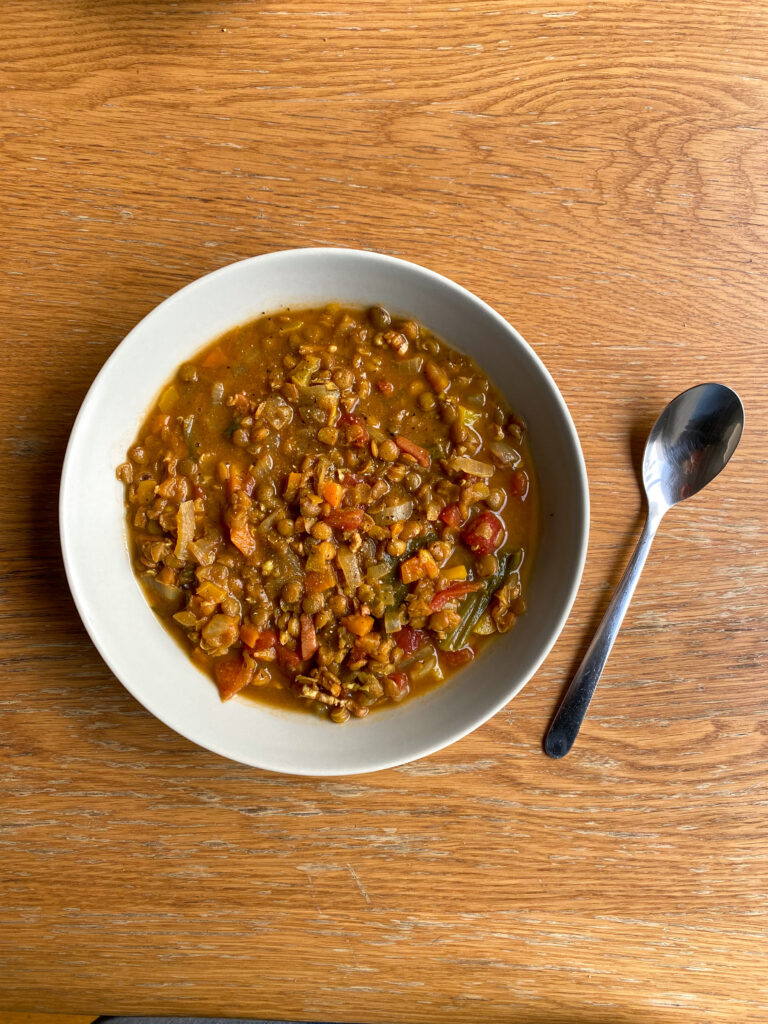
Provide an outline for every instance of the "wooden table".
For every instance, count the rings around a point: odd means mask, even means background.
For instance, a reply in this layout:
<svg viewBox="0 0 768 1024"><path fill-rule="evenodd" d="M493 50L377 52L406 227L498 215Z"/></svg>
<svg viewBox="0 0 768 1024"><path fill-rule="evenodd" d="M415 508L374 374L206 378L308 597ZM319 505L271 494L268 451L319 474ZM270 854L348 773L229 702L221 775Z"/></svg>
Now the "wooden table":
<svg viewBox="0 0 768 1024"><path fill-rule="evenodd" d="M762 1022L768 1019L768 744L765 629L767 592L766 365L768 310L768 7L748 0L666 3L482 0L446 3L205 0L5 0L0 11L2 229L0 419L0 787L0 1008L33 1011L198 1013L382 1022ZM202 273L251 254L305 244L385 250L448 274L493 304L529 338L559 383L580 431L591 480L592 532L586 575L572 615L549 661L514 702L476 733L426 761L368 777L317 782L267 775L198 750L149 716L107 671L78 620L64 580L57 540L57 479L69 429L91 379L128 330L160 300ZM578 746L564 762L551 762L540 750L545 728L628 557L642 518L636 471L646 430L666 401L692 383L713 379L735 386L747 407L747 433L726 474L665 522Z"/></svg>

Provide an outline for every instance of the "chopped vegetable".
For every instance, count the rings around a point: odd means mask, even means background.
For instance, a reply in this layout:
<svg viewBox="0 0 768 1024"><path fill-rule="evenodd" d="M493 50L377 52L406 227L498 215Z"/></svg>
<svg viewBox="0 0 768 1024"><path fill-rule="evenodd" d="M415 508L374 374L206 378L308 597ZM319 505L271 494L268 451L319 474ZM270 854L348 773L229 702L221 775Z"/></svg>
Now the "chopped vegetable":
<svg viewBox="0 0 768 1024"><path fill-rule="evenodd" d="M320 496L334 509L338 508L342 500L344 489L342 485L336 482L330 481L325 481L320 488Z"/></svg>
<svg viewBox="0 0 768 1024"><path fill-rule="evenodd" d="M230 539L232 543L241 553L247 557L253 556L257 548L257 543L255 538L248 528L243 525L239 525L235 528L230 529Z"/></svg>
<svg viewBox="0 0 768 1024"><path fill-rule="evenodd" d="M393 635L397 644L403 651L407 655L411 655L429 643L429 637L427 633L422 630L415 629L409 626L405 626Z"/></svg>
<svg viewBox="0 0 768 1024"><path fill-rule="evenodd" d="M426 577L434 579L439 573L439 569L433 557L428 551L421 549L416 555L404 562L400 566L402 582L408 584Z"/></svg>
<svg viewBox="0 0 768 1024"><path fill-rule="evenodd" d="M458 564L442 570L441 575L442 579L451 581L458 580L463 580L467 578L467 567L463 564Z"/></svg>
<svg viewBox="0 0 768 1024"><path fill-rule="evenodd" d="M455 471L464 473L470 476L474 476L484 478L489 478L493 476L494 470L493 466L489 464L469 457L464 455L459 455L452 458L449 463L451 468Z"/></svg>
<svg viewBox="0 0 768 1024"><path fill-rule="evenodd" d="M451 381L445 370L432 360L428 360L424 367L425 374L431 386L435 392L441 393L447 390Z"/></svg>
<svg viewBox="0 0 768 1024"><path fill-rule="evenodd" d="M497 550L503 540L504 528L503 522L493 513L489 511L484 511L473 520L464 530L461 535L462 540L469 549L476 555L489 554Z"/></svg>
<svg viewBox="0 0 768 1024"><path fill-rule="evenodd" d="M526 472L522 469L518 469L512 474L510 484L510 494L514 497L518 498L522 500L526 497L529 487L529 478Z"/></svg>
<svg viewBox="0 0 768 1024"><path fill-rule="evenodd" d="M372 629L374 622L373 616L368 615L356 614L347 616L342 619L342 624L346 626L349 631L360 637L366 636Z"/></svg>
<svg viewBox="0 0 768 1024"><path fill-rule="evenodd" d="M339 509L333 510L325 517L324 522L333 528L348 532L358 529L362 526L365 518L365 514L362 509L356 508L351 509Z"/></svg>
<svg viewBox="0 0 768 1024"><path fill-rule="evenodd" d="M416 461L420 465L425 468L429 467L431 463L429 452L425 449L402 435L397 435L394 440L400 450L406 454L411 455Z"/></svg>
<svg viewBox="0 0 768 1024"><path fill-rule="evenodd" d="M230 657L215 660L214 667L215 679L222 702L230 699L237 693L249 685L254 674L255 666L252 658L246 652Z"/></svg>
<svg viewBox="0 0 768 1024"><path fill-rule="evenodd" d="M179 393L174 385L169 385L162 394L158 402L158 406L163 413L167 413L172 410L179 398Z"/></svg>
<svg viewBox="0 0 768 1024"><path fill-rule="evenodd" d="M444 589L436 593L431 602L429 608L431 612L439 610L449 603L461 597L478 590L483 589L484 585L482 581L466 581L453 583Z"/></svg>
<svg viewBox="0 0 768 1024"><path fill-rule="evenodd" d="M502 552L498 557L498 567L496 572L491 576L483 580L483 589L469 595L460 609L461 621L457 627L439 644L443 650L456 651L466 646L476 625L487 608L493 595L503 583L506 577L509 555Z"/></svg>
<svg viewBox="0 0 768 1024"><path fill-rule="evenodd" d="M195 528L196 524L195 517L194 500L183 501L179 506L176 518L177 539L174 554L180 560L186 560L189 545L194 539Z"/></svg>
<svg viewBox="0 0 768 1024"><path fill-rule="evenodd" d="M296 385L307 386L313 374L320 368L320 358L313 356L305 359L296 366L291 374L291 379Z"/></svg>
<svg viewBox="0 0 768 1024"><path fill-rule="evenodd" d="M500 467L516 469L520 464L522 460L519 451L515 448L506 440L491 441L488 446L494 459Z"/></svg>
<svg viewBox="0 0 768 1024"><path fill-rule="evenodd" d="M386 506L377 512L373 513L373 517L378 524L385 525L402 522L408 520L412 515L414 506L412 501L406 501L402 503Z"/></svg>
<svg viewBox="0 0 768 1024"><path fill-rule="evenodd" d="M458 504L453 503L444 508L439 515L439 519L448 526L455 529L460 528L462 521L462 514Z"/></svg>
<svg viewBox="0 0 768 1024"><path fill-rule="evenodd" d="M301 614L300 622L301 656L302 660L306 660L312 657L318 648L318 644L314 625L311 616L307 614Z"/></svg>
<svg viewBox="0 0 768 1024"><path fill-rule="evenodd" d="M362 578L359 563L356 556L347 545L343 544L338 547L336 559L348 586L352 590L356 590L362 583Z"/></svg>
<svg viewBox="0 0 768 1024"><path fill-rule="evenodd" d="M443 658L446 664L452 668L456 668L467 664L474 660L475 654L474 650L469 645L456 651L444 651Z"/></svg>

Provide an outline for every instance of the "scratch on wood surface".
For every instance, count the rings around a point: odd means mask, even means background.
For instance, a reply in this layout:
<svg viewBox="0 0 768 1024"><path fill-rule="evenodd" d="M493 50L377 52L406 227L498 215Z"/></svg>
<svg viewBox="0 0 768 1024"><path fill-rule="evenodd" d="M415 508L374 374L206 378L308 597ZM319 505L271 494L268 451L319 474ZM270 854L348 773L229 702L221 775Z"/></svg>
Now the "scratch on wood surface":
<svg viewBox="0 0 768 1024"><path fill-rule="evenodd" d="M362 884L355 870L350 863L347 867L353 879L366 903L370 904L370 898L366 890Z"/></svg>

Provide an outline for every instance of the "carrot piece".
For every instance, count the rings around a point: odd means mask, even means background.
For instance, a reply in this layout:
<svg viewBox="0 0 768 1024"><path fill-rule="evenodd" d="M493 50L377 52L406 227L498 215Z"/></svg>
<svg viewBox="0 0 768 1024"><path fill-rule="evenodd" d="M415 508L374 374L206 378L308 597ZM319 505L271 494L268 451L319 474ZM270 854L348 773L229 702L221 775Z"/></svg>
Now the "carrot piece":
<svg viewBox="0 0 768 1024"><path fill-rule="evenodd" d="M335 509L340 505L343 495L343 488L341 484L331 481L325 481L320 488L320 495L330 505Z"/></svg>
<svg viewBox="0 0 768 1024"><path fill-rule="evenodd" d="M254 675L255 667L253 660L247 655L231 657L227 657L215 660L214 665L215 680L222 701L228 700L250 683Z"/></svg>
<svg viewBox="0 0 768 1024"><path fill-rule="evenodd" d="M395 438L395 442L402 452L412 456L422 467L428 468L432 462L428 451L409 439L398 434Z"/></svg>
<svg viewBox="0 0 768 1024"><path fill-rule="evenodd" d="M253 555L257 546L256 540L249 530L244 526L240 526L230 530L230 539L233 545L239 549L246 557Z"/></svg>
<svg viewBox="0 0 768 1024"><path fill-rule="evenodd" d="M306 660L312 657L318 648L318 644L314 624L311 616L303 613L300 617L300 632L301 654L302 660Z"/></svg>
<svg viewBox="0 0 768 1024"><path fill-rule="evenodd" d="M240 627L240 638L245 645L251 648L256 647L261 633L257 628L247 623L243 623Z"/></svg>
<svg viewBox="0 0 768 1024"><path fill-rule="evenodd" d="M228 361L228 357L221 348L217 346L206 355L202 362L202 366L206 368L218 369L226 365Z"/></svg>
<svg viewBox="0 0 768 1024"><path fill-rule="evenodd" d="M336 582L333 573L327 572L310 572L306 574L305 581L305 589L308 594L313 594L322 592L332 588Z"/></svg>
<svg viewBox="0 0 768 1024"><path fill-rule="evenodd" d="M372 629L374 622L373 617L369 615L353 614L342 619L342 622L350 632L361 637L367 635Z"/></svg>
<svg viewBox="0 0 768 1024"><path fill-rule="evenodd" d="M401 564L401 578L403 583L408 584L426 577L432 579L436 578L439 573L439 569L432 555L427 551L422 549L415 555Z"/></svg>

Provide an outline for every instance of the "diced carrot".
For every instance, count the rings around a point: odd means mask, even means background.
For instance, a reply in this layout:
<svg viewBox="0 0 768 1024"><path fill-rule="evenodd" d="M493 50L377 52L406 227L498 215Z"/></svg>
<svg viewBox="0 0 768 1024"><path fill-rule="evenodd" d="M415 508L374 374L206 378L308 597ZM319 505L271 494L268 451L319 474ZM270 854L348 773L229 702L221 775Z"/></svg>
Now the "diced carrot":
<svg viewBox="0 0 768 1024"><path fill-rule="evenodd" d="M342 623L346 626L349 631L360 637L367 635L372 629L374 622L373 617L369 615L353 614L342 619Z"/></svg>
<svg viewBox="0 0 768 1024"><path fill-rule="evenodd" d="M325 481L320 488L320 496L331 505L335 510L340 505L343 495L343 488L341 484L333 481Z"/></svg>
<svg viewBox="0 0 768 1024"><path fill-rule="evenodd" d="M256 550L257 544L256 540L246 526L241 526L230 530L230 539L233 545L239 549L246 557L253 555Z"/></svg>
<svg viewBox="0 0 768 1024"><path fill-rule="evenodd" d="M351 509L336 509L330 512L324 519L325 523L333 528L345 531L351 531L360 527L363 523L365 514L361 508L353 508Z"/></svg>
<svg viewBox="0 0 768 1024"><path fill-rule="evenodd" d="M410 455L423 467L428 468L432 462L428 451L409 439L398 434L395 438L395 442L402 452Z"/></svg>
<svg viewBox="0 0 768 1024"><path fill-rule="evenodd" d="M216 684L222 701L228 700L250 683L255 671L254 661L247 655L238 655L233 657L226 657L214 660L214 672Z"/></svg>
<svg viewBox="0 0 768 1024"><path fill-rule="evenodd" d="M438 611L451 601L483 588L484 585L482 581L465 581L452 583L446 588L436 593L430 604L430 612Z"/></svg>
<svg viewBox="0 0 768 1024"><path fill-rule="evenodd" d="M220 347L216 347L209 352L202 361L202 366L206 368L218 369L226 365L228 361L228 357Z"/></svg>
<svg viewBox="0 0 768 1024"><path fill-rule="evenodd" d="M251 648L257 647L256 646L262 631L247 623L243 623L240 627L240 638L245 645Z"/></svg>
<svg viewBox="0 0 768 1024"><path fill-rule="evenodd" d="M301 656L302 660L306 660L312 657L318 648L318 644L314 624L312 618L309 614L302 614L300 617L300 630Z"/></svg>
<svg viewBox="0 0 768 1024"><path fill-rule="evenodd" d="M305 589L308 594L314 594L323 592L334 587L336 581L334 575L330 572L308 572L305 578Z"/></svg>
<svg viewBox="0 0 768 1024"><path fill-rule="evenodd" d="M422 549L415 555L401 564L401 578L403 583L408 584L427 577L432 579L436 578L439 573L439 569L433 557L428 551Z"/></svg>

